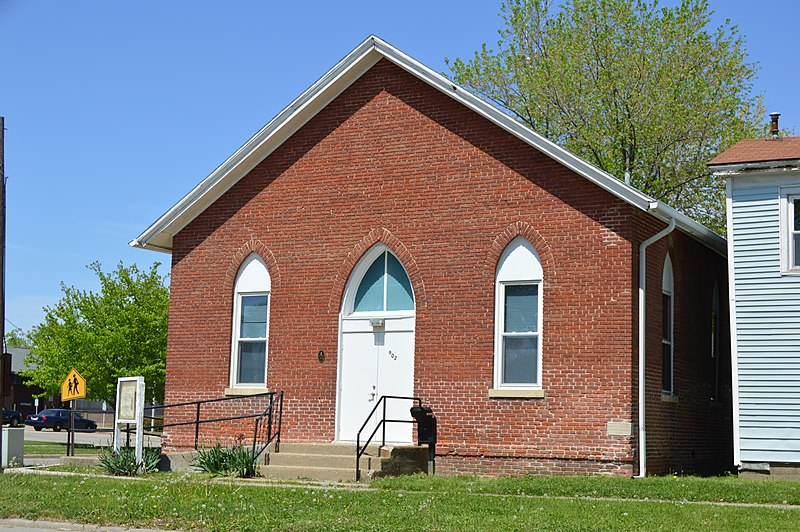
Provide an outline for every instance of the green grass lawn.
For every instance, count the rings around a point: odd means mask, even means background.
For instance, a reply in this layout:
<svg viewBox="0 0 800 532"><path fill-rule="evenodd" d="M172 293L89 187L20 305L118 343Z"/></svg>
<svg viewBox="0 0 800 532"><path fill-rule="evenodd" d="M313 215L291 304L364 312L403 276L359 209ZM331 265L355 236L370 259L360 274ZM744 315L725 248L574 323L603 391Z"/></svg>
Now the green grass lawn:
<svg viewBox="0 0 800 532"><path fill-rule="evenodd" d="M512 479L481 479L469 477L409 477L376 481L372 490L342 490L331 487L276 486L218 480L202 476L161 473L138 480L73 476L66 477L14 474L0 475L0 516L39 519L61 519L102 524L118 524L204 530L524 530L796 530L800 524L800 508L722 505L717 500L785 505L800 502L800 483L736 479L660 478L643 480L571 477L528 477Z"/></svg>
<svg viewBox="0 0 800 532"><path fill-rule="evenodd" d="M24 440L24 455L66 455L66 443L56 442L36 441ZM98 454L102 449L89 444L75 444L75 454Z"/></svg>
<svg viewBox="0 0 800 532"><path fill-rule="evenodd" d="M672 476L635 479L608 477L598 477L540 476L491 478L462 476L432 476L416 475L375 480L373 486L389 490L402 490L418 492L444 492L501 495L525 495L537 497L575 497L616 498L636 500L650 499L674 501L703 501L710 502L800 505L800 483L744 479L733 476L708 478Z"/></svg>

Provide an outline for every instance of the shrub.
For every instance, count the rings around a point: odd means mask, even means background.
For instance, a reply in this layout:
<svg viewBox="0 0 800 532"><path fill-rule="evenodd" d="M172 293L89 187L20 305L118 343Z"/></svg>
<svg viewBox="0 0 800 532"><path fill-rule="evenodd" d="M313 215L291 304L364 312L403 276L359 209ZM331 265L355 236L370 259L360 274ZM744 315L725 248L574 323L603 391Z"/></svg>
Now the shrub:
<svg viewBox="0 0 800 532"><path fill-rule="evenodd" d="M195 460L193 465L200 470L215 475L224 475L245 478L256 476L256 472L255 461L249 449L241 444L234 445L233 447L223 448L219 443L212 447L207 449L200 449L198 456Z"/></svg>
<svg viewBox="0 0 800 532"><path fill-rule="evenodd" d="M135 457L135 448L123 447L116 451L109 449L104 449L99 456L99 461L102 468L107 472L116 476L136 476L139 472L150 473L157 471L161 453L160 448L143 448L142 462L137 463Z"/></svg>

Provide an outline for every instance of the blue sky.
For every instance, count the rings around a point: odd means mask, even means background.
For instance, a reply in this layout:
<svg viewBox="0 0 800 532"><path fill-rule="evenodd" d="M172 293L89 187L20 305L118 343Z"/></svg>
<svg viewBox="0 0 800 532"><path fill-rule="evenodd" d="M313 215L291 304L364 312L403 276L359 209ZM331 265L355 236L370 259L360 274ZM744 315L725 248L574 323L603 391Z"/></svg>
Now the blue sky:
<svg viewBox="0 0 800 532"><path fill-rule="evenodd" d="M0 114L6 119L7 233L6 328L28 329L43 319L42 307L60 299L60 282L86 289L97 289L96 278L85 266L97 259L108 272L121 260L145 268L157 260L168 273L169 255L129 248L127 243L169 208L270 119L372 32L435 70L446 71L444 58L467 57L484 42L495 43L500 1L407 0L400 2L323 1L311 2L145 0L127 1L0 0ZM800 105L796 96L800 79L794 32L800 13L800 2L785 0L711 0L717 23L729 17L746 37L751 60L760 63L756 92L764 95L768 109L782 112L781 125L800 133Z"/></svg>

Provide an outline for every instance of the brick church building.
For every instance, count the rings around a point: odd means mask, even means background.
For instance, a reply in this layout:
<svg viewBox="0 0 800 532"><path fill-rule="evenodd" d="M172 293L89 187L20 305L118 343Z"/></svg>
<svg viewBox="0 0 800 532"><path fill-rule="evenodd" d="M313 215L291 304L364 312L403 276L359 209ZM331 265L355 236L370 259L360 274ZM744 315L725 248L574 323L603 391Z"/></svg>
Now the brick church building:
<svg viewBox="0 0 800 532"><path fill-rule="evenodd" d="M576 157L375 36L365 40L132 242L134 246L172 254L166 403L284 390L283 440L289 442L350 442L380 395L416 396L432 408L438 419L437 471L493 474L548 473L638 475L676 471L717 472L730 467L732 442L725 240L694 221ZM174 450L190 446L192 427L173 427L165 439ZM412 444L411 425L389 427L387 440ZM392 415L408 417L408 403L393 406Z"/></svg>

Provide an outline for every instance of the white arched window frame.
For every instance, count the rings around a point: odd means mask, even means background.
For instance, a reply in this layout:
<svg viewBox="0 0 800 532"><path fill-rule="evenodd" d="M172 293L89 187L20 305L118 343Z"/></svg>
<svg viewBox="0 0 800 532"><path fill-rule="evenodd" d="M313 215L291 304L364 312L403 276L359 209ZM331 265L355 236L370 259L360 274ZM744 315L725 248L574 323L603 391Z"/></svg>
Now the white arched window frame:
<svg viewBox="0 0 800 532"><path fill-rule="evenodd" d="M231 388L266 388L271 281L268 270L261 257L254 253L247 257L240 268L235 282L230 383Z"/></svg>
<svg viewBox="0 0 800 532"><path fill-rule="evenodd" d="M354 268L346 287L342 307L343 316L357 318L361 316L373 316L378 315L387 317L415 315L415 300L410 280L403 265L390 249L383 244L376 244L365 253ZM367 285L371 286L372 290L368 289Z"/></svg>
<svg viewBox="0 0 800 532"><path fill-rule="evenodd" d="M664 263L662 279L662 389L665 393L674 394L674 282L672 262L668 253Z"/></svg>
<svg viewBox="0 0 800 532"><path fill-rule="evenodd" d="M496 273L495 294L495 364L494 385L496 389L542 389L542 327L543 271L538 254L532 244L523 237L516 237L505 249L499 260Z"/></svg>

